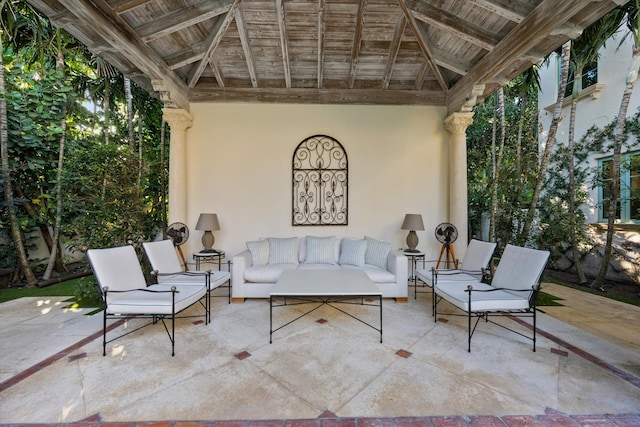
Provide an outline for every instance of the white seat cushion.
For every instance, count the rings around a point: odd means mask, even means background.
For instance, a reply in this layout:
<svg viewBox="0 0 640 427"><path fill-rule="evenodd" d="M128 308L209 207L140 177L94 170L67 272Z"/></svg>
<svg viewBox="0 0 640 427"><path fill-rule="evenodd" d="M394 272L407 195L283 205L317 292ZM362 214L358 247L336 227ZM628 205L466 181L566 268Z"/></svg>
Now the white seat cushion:
<svg viewBox="0 0 640 427"><path fill-rule="evenodd" d="M119 293L111 293L107 292L107 309L109 314L172 314L172 292L166 292L158 293L139 290ZM170 291L172 286L176 286L178 291L175 295L175 313L178 313L196 302L206 294L206 289L204 285L199 286L191 285L172 285L161 284L149 286L145 289L149 290L162 291Z"/></svg>
<svg viewBox="0 0 640 427"><path fill-rule="evenodd" d="M530 293L523 291L523 296L519 297L512 293L500 290L489 292L472 292L471 308L469 311L469 293L466 292L468 285L472 285L475 290L483 290L494 289L492 286L479 282L470 283L466 282L453 282L437 283L435 287L436 294L457 307L467 312L497 311L502 310L521 310L529 308L529 302L528 300Z"/></svg>
<svg viewBox="0 0 640 427"><path fill-rule="evenodd" d="M355 266L347 264L341 265L341 269L359 269L365 272L370 279L375 283L394 283L396 280L395 275L385 269L379 267L374 265L366 264L364 266L360 267Z"/></svg>
<svg viewBox="0 0 640 427"><path fill-rule="evenodd" d="M265 283L276 283L280 276L284 270L293 270L298 268L298 264L268 264L268 265L248 267L244 272L244 280L248 282Z"/></svg>

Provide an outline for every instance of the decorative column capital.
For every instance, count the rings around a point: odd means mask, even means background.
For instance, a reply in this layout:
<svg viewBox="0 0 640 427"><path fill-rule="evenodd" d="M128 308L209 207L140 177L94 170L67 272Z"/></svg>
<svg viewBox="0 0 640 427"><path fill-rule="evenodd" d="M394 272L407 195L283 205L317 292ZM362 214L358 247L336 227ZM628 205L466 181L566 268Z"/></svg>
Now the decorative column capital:
<svg viewBox="0 0 640 427"><path fill-rule="evenodd" d="M187 111L183 109L169 108L163 108L163 117L173 131L185 131L192 126L193 120L193 116Z"/></svg>
<svg viewBox="0 0 640 427"><path fill-rule="evenodd" d="M444 126L447 131L452 135L464 135L468 126L473 123L473 112L461 112L457 113L453 113L444 119Z"/></svg>

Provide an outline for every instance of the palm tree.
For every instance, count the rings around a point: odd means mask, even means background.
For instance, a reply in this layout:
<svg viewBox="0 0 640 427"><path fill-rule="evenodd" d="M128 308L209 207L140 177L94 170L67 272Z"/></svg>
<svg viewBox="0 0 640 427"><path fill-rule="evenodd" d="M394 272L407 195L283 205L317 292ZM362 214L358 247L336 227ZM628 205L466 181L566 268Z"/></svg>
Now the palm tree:
<svg viewBox="0 0 640 427"><path fill-rule="evenodd" d="M570 235L573 261L578 277L578 283L583 284L588 282L582 268L580 252L577 241L576 206L575 194L576 188L574 155L575 145L575 126L577 105L581 87L583 69L598 58L600 49L605 46L606 42L617 32L623 20L624 12L619 8L614 10L584 30L580 36L572 42L571 53L571 64L574 71L570 115L568 143L568 161L569 187L568 202Z"/></svg>
<svg viewBox="0 0 640 427"><path fill-rule="evenodd" d="M505 105L504 90L501 86L496 93L497 102L496 109L500 119L500 141L497 153L495 149L495 144L492 145L492 154L494 158L493 167L491 208L489 237L490 241L495 241L496 218L498 207L498 192L500 172L504 150L506 135L506 126ZM495 141L495 134L496 124L494 119L494 136L493 140Z"/></svg>
<svg viewBox="0 0 640 427"><path fill-rule="evenodd" d="M606 241L603 259L599 273L590 286L593 288L601 288L604 282L610 261L611 255L617 204L617 196L619 192L619 187L620 165L622 146L625 136L624 132L625 128L626 116L631 95L638 77L638 73L640 68L640 0L633 0L620 7L626 15L626 25L633 39L632 54L632 58L627 75L626 81L626 85L624 90L616 123L613 156L611 164L611 175L613 179L609 180L610 193L614 199L609 203Z"/></svg>
<svg viewBox="0 0 640 427"><path fill-rule="evenodd" d="M520 244L524 245L528 239L535 214L546 175L557 131L561 118L562 106L568 78L570 62L571 40L562 45L561 56L561 73L560 86L554 110L553 118L551 123L539 169L534 191L527 214L519 238Z"/></svg>

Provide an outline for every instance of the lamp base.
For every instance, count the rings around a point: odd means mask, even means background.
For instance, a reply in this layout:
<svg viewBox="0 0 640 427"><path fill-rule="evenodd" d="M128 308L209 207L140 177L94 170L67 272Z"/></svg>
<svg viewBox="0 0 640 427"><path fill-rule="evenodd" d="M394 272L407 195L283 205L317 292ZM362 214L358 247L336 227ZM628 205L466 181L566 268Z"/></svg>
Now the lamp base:
<svg viewBox="0 0 640 427"><path fill-rule="evenodd" d="M416 233L414 230L410 230L409 234L407 236L406 241L408 248L407 252L420 252L416 250L418 243L418 238Z"/></svg>
<svg viewBox="0 0 640 427"><path fill-rule="evenodd" d="M404 252L409 253L420 253L420 251L416 249L405 249Z"/></svg>
<svg viewBox="0 0 640 427"><path fill-rule="evenodd" d="M202 244L205 250L201 252L207 252L212 251L212 249L215 239L212 232L210 230L206 230L203 235L202 238Z"/></svg>

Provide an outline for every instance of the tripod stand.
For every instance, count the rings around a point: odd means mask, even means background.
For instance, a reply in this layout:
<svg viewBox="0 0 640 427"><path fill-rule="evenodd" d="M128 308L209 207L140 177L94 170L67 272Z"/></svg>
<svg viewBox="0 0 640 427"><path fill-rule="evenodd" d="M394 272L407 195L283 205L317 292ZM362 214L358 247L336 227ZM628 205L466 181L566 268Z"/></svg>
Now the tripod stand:
<svg viewBox="0 0 640 427"><path fill-rule="evenodd" d="M458 268L454 250L452 243L448 242L444 242L442 246L437 263L436 268L437 270L444 254L445 256L445 260L446 268L449 269L450 267L450 262L452 263L454 268L456 269Z"/></svg>

